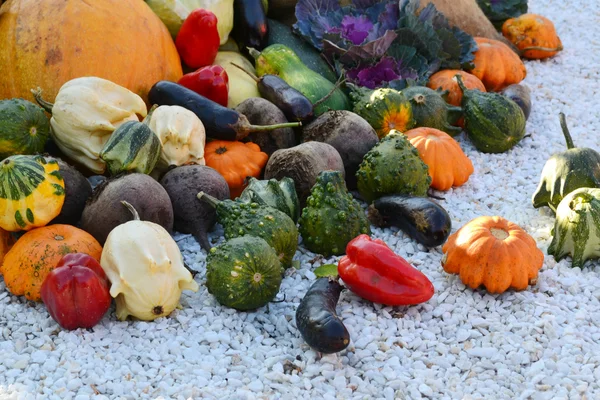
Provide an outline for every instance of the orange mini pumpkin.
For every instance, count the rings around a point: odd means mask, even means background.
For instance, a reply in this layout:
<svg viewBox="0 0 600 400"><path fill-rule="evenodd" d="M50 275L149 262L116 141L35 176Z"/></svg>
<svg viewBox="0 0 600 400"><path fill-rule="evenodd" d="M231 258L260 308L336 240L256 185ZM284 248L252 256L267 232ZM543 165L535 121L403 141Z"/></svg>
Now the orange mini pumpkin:
<svg viewBox="0 0 600 400"><path fill-rule="evenodd" d="M461 282L473 289L483 285L489 293L502 293L511 288L518 290L525 290L529 284L535 284L538 273L543 264L544 256L533 238L517 225L499 216L482 216L474 219L450 236L442 248L444 255L442 259L442 266L446 272L460 275Z"/></svg>
<svg viewBox="0 0 600 400"><path fill-rule="evenodd" d="M519 83L525 78L527 73L525 66L519 56L504 43L497 40L476 37L475 40L479 49L474 53L474 62L475 68L468 72L479 78L485 86L488 91L499 91L512 84Z"/></svg>
<svg viewBox="0 0 600 400"><path fill-rule="evenodd" d="M268 155L261 151L260 147L255 143L249 142L215 140L206 144L204 158L205 156L206 165L214 169L224 177L229 186L231 200L239 196L247 184L245 178L250 177L259 178L262 170L265 166L268 159Z"/></svg>
<svg viewBox="0 0 600 400"><path fill-rule="evenodd" d="M14 245L6 255L0 269L8 289L13 295L24 295L28 300L41 301L40 288L48 273L54 269L60 260L65 254L78 252L87 254L99 261L102 251L101 245L88 233L74 226L57 224L34 229L24 234Z"/></svg>
<svg viewBox="0 0 600 400"><path fill-rule="evenodd" d="M408 138L412 145L418 150L420 158L428 167L428 172L432 180L431 187L437 190L445 191L454 186L461 186L466 182L474 170L472 162L464 153L457 142L449 134L437 129L424 127L420 127L408 131L404 133Z"/></svg>
<svg viewBox="0 0 600 400"><path fill-rule="evenodd" d="M550 20L543 16L535 14L524 14L516 18L512 18L505 21L502 27L502 34L521 51L523 57L530 59L542 59L554 56L563 49L562 43L556 31L554 24Z"/></svg>

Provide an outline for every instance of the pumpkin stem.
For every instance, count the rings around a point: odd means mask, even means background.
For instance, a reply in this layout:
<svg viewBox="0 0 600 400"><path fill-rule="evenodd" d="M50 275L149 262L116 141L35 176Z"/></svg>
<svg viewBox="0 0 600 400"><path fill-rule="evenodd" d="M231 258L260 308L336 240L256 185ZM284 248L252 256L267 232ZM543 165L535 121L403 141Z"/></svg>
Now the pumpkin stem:
<svg viewBox="0 0 600 400"><path fill-rule="evenodd" d="M137 221L141 220L140 219L138 212L136 210L129 202L125 201L121 201L121 205L122 204L132 213L133 219L133 220Z"/></svg>
<svg viewBox="0 0 600 400"><path fill-rule="evenodd" d="M147 116L145 117L143 121L142 121L144 125L149 126L153 113L159 106L156 104L154 104L148 112Z"/></svg>
<svg viewBox="0 0 600 400"><path fill-rule="evenodd" d="M54 104L46 101L42 98L42 90L39 86L35 89L31 89L31 91L36 101L46 112L51 113L52 113L52 109Z"/></svg>
<svg viewBox="0 0 600 400"><path fill-rule="evenodd" d="M216 208L219 203L221 202L220 200L201 191L201 192L198 193L197 198L204 201L213 207Z"/></svg>
<svg viewBox="0 0 600 400"><path fill-rule="evenodd" d="M509 234L505 230L497 228L491 228L491 232L494 237L499 240L503 240L509 237Z"/></svg>
<svg viewBox="0 0 600 400"><path fill-rule="evenodd" d="M346 82L346 79L342 77L344 76L342 75L341 74L339 78L329 93L319 100L313 104L313 109L317 108L318 106L328 100L337 90L342 84Z"/></svg>
<svg viewBox="0 0 600 400"><path fill-rule="evenodd" d="M241 70L251 77L255 82L259 83L260 81L261 80L249 71L245 69L237 64L232 62L229 63Z"/></svg>
<svg viewBox="0 0 600 400"><path fill-rule="evenodd" d="M219 154L223 154L227 152L229 150L224 146L222 146L218 148L215 151L215 153L221 155Z"/></svg>
<svg viewBox="0 0 600 400"><path fill-rule="evenodd" d="M561 112L559 115L560 122L563 133L564 136L566 141L567 147L568 149L572 149L575 148L572 138L566 124L566 119L565 114Z"/></svg>

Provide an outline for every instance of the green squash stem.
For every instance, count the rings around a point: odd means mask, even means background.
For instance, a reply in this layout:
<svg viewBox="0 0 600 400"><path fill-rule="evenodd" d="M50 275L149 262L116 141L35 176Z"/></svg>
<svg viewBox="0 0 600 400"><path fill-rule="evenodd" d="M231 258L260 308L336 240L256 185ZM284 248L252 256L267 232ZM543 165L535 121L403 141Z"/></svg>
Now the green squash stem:
<svg viewBox="0 0 600 400"><path fill-rule="evenodd" d="M215 208L216 208L220 201L216 198L207 194L202 191L198 193L197 198L200 200L204 201L208 204Z"/></svg>
<svg viewBox="0 0 600 400"><path fill-rule="evenodd" d="M148 112L146 116L142 122L144 125L149 126L153 113L159 106L156 104L154 104Z"/></svg>
<svg viewBox="0 0 600 400"><path fill-rule="evenodd" d="M463 79L462 81L462 77L460 74L456 74L455 77L457 81L458 85L461 90L463 94L468 90L464 84Z"/></svg>
<svg viewBox="0 0 600 400"><path fill-rule="evenodd" d="M123 200L121 203L123 205L132 213L133 219L135 221L139 221L140 219L139 215L135 208L128 202Z"/></svg>
<svg viewBox="0 0 600 400"><path fill-rule="evenodd" d="M39 86L35 89L31 89L31 91L37 103L47 112L51 114L52 113L52 109L54 104L46 101L42 98L42 90Z"/></svg>
<svg viewBox="0 0 600 400"><path fill-rule="evenodd" d="M559 115L561 128L562 128L563 134L565 138L567 146L568 149L572 149L575 148L572 138L569 131L567 127L565 114L561 112Z"/></svg>

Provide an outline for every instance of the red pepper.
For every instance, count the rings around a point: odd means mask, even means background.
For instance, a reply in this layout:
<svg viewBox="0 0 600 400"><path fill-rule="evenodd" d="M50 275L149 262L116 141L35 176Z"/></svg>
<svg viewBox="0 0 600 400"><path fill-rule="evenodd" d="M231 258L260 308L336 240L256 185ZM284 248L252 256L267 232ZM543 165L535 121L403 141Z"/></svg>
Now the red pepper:
<svg viewBox="0 0 600 400"><path fill-rule="evenodd" d="M228 76L226 71L220 65L212 65L201 68L194 72L184 75L177 83L217 103L225 107L228 105Z"/></svg>
<svg viewBox="0 0 600 400"><path fill-rule="evenodd" d="M217 27L217 17L211 11L199 8L192 11L184 21L177 35L175 42L176 47L181 58L188 67L196 69L204 66L211 65L215 60L220 44L220 39Z"/></svg>
<svg viewBox="0 0 600 400"><path fill-rule="evenodd" d="M71 253L62 257L56 268L51 271L45 279L41 287L41 297L53 319L62 327L69 330L80 328L91 328L99 322L109 308L112 300L109 292L110 284L105 272L97 261L89 255L81 253Z"/></svg>
<svg viewBox="0 0 600 400"><path fill-rule="evenodd" d="M391 306L400 305L412 305L426 302L433 296L434 288L432 284L425 275L413 267L404 259L395 253L380 239L372 239L363 233L348 243L345 256L341 258L338 264L338 273L344 283L350 290L366 300Z"/></svg>

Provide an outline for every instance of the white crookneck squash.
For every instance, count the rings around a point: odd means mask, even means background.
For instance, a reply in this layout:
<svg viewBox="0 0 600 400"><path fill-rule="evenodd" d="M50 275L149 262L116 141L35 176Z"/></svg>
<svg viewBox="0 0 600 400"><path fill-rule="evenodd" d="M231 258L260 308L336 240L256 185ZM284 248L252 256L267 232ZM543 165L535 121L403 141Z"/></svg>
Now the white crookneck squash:
<svg viewBox="0 0 600 400"><path fill-rule="evenodd" d="M198 291L199 287L183 263L183 258L177 244L166 230L159 225L148 221L141 221L137 212L128 202L121 202L133 213L133 220L118 226L111 231L104 245L101 258L101 265L111 283L110 294L116 301L116 315L119 320L124 320L130 315L141 320L150 321L170 314L179 304L182 290Z"/></svg>
<svg viewBox="0 0 600 400"><path fill-rule="evenodd" d="M52 138L62 152L72 160L82 165L97 174L103 174L106 168L105 162L98 156L113 132L122 124L128 121L139 121L138 115L145 117L148 111L146 105L141 97L127 89L112 82L98 77L82 77L73 79L65 83L60 89L53 104L42 99L42 89L33 90L36 101L48 112L52 114L50 122L52 129Z"/></svg>

